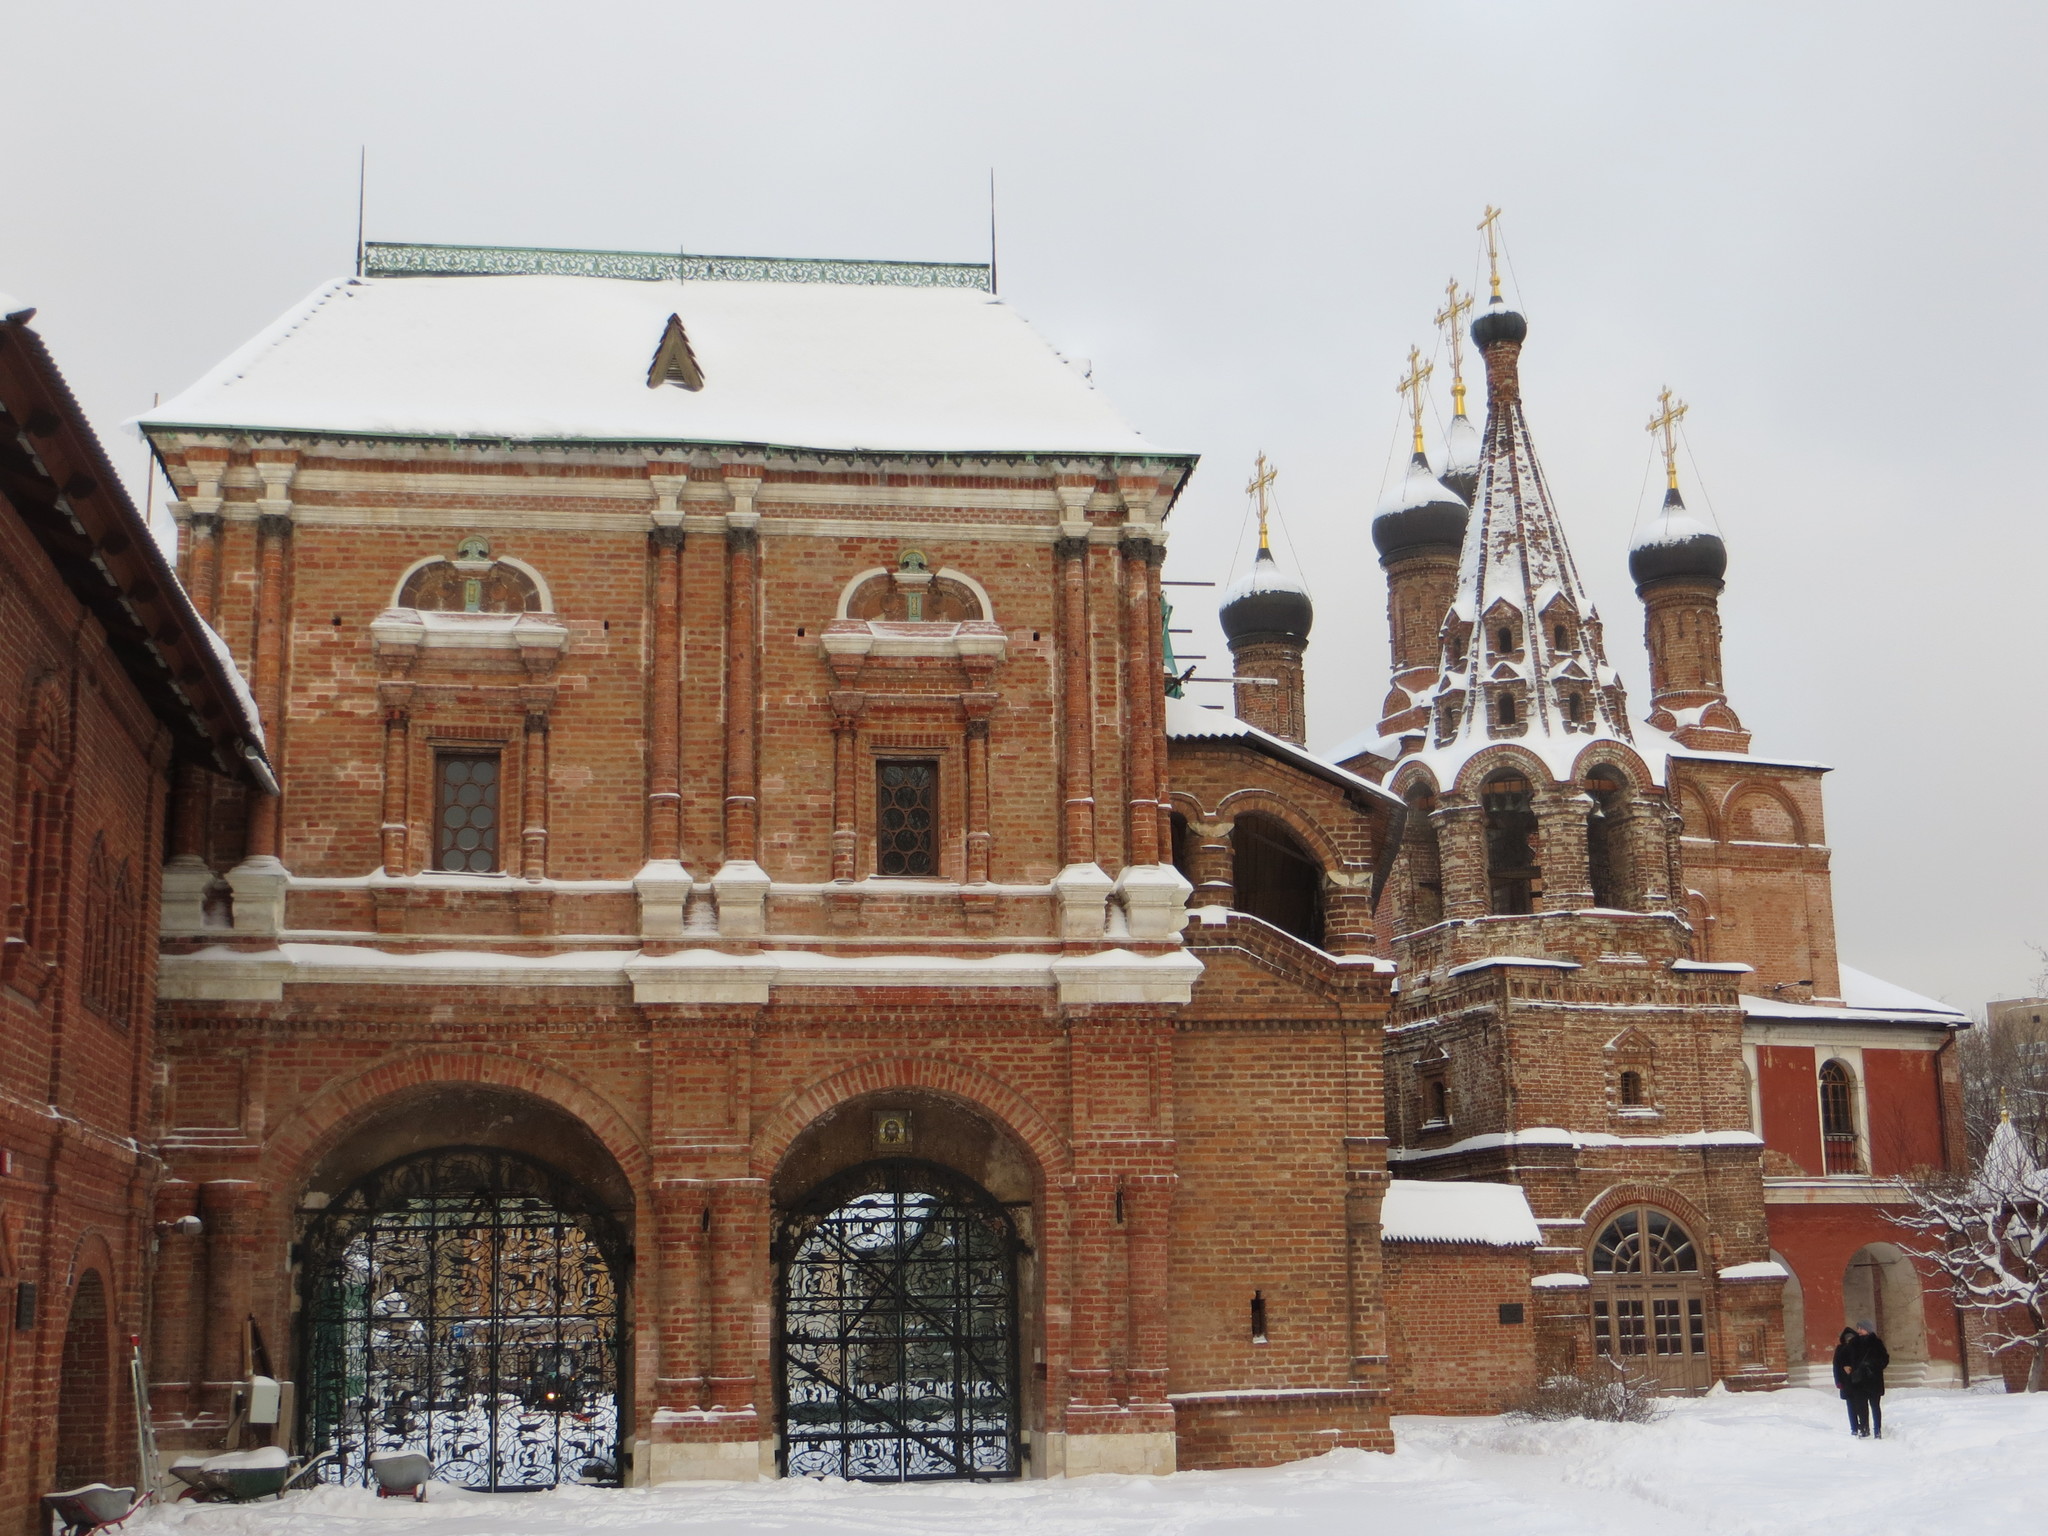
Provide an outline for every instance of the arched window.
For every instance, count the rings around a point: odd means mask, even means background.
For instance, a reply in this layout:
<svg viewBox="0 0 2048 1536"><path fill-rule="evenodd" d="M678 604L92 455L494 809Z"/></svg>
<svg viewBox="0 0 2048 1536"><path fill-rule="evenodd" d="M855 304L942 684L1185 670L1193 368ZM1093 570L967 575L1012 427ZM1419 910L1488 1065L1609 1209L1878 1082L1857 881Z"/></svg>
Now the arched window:
<svg viewBox="0 0 2048 1536"><path fill-rule="evenodd" d="M1839 1059L1831 1059L1822 1066L1819 1074L1822 1125L1826 1174L1832 1175L1861 1173L1856 1124L1853 1080L1847 1065Z"/></svg>
<svg viewBox="0 0 2048 1536"><path fill-rule="evenodd" d="M406 578L396 606L415 610L501 614L545 611L538 583L525 571L508 561L493 559L487 541L473 535L462 541L453 560L437 560L421 567Z"/></svg>
<svg viewBox="0 0 2048 1536"><path fill-rule="evenodd" d="M1554 633L1555 648L1561 651L1569 649L1569 638L1567 629L1563 624L1555 625Z"/></svg>
<svg viewBox="0 0 2048 1536"><path fill-rule="evenodd" d="M1532 911L1542 888L1537 846L1538 831L1529 782L1519 774L1504 771L1491 777L1482 788L1491 911L1497 914L1524 914Z"/></svg>
<svg viewBox="0 0 2048 1536"><path fill-rule="evenodd" d="M1670 1215L1652 1207L1635 1207L1616 1214L1600 1231L1590 1253L1594 1342L1598 1353L1631 1369L1649 1374L1669 1388L1696 1389L1709 1385L1705 1296L1698 1250L1691 1235Z"/></svg>
<svg viewBox="0 0 2048 1536"><path fill-rule="evenodd" d="M1235 909L1264 920L1319 948L1324 940L1323 886L1325 873L1298 837L1275 816L1254 812L1237 816L1231 835Z"/></svg>
<svg viewBox="0 0 2048 1536"><path fill-rule="evenodd" d="M1499 698L1498 713L1499 723L1504 726L1514 726L1518 721L1516 700L1512 694L1503 693Z"/></svg>
<svg viewBox="0 0 2048 1536"><path fill-rule="evenodd" d="M1512 629L1504 627L1498 631L1497 640L1497 649L1502 652L1511 652L1514 648L1514 638Z"/></svg>
<svg viewBox="0 0 2048 1536"><path fill-rule="evenodd" d="M1582 718L1582 700L1580 695L1576 693L1566 695L1565 708L1568 720L1574 723L1579 723Z"/></svg>
<svg viewBox="0 0 2048 1536"><path fill-rule="evenodd" d="M1619 1097L1621 1105L1626 1108L1641 1107L1644 1103L1643 1080L1641 1073L1634 1070L1625 1070L1619 1076Z"/></svg>
<svg viewBox="0 0 2048 1536"><path fill-rule="evenodd" d="M1431 1118L1438 1122L1449 1123L1448 1089L1446 1082L1441 1078L1432 1079L1429 1085Z"/></svg>
<svg viewBox="0 0 2048 1536"><path fill-rule="evenodd" d="M1587 819L1587 846L1589 877L1595 907L1620 908L1627 906L1625 807L1626 785L1617 770L1603 766L1592 769L1586 777L1586 790L1593 803Z"/></svg>

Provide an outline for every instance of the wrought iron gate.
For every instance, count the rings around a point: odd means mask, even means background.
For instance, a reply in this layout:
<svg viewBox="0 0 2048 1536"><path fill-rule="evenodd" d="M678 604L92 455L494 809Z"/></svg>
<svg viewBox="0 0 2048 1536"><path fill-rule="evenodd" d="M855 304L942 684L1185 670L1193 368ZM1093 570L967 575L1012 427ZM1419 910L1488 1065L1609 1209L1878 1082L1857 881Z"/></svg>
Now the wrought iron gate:
<svg viewBox="0 0 2048 1536"><path fill-rule="evenodd" d="M423 1450L443 1480L478 1489L540 1488L564 1481L617 1482L619 1441L620 1279L628 1255L613 1218L569 1181L517 1155L494 1149L454 1148L402 1158L358 1182L313 1220L304 1250L306 1423L311 1445L338 1447L338 1477L360 1481L369 1455L384 1448Z"/></svg>
<svg viewBox="0 0 2048 1536"><path fill-rule="evenodd" d="M784 1472L874 1481L1013 1478L1018 1471L1016 1237L1008 1216L985 1192L941 1168L908 1159L864 1164L826 1186L785 1219L776 1253L782 1264L779 1370Z"/></svg>

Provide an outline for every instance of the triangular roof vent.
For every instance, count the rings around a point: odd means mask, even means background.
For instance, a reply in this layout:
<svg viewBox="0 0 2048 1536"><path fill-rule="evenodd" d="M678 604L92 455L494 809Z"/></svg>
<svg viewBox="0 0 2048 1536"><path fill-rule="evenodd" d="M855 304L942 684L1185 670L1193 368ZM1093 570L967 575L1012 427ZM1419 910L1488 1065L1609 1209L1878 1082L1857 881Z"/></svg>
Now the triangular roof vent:
<svg viewBox="0 0 2048 1536"><path fill-rule="evenodd" d="M647 378L647 384L650 389L669 383L677 384L689 391L698 391L704 386L704 376L696 360L688 338L678 315L672 313L668 318L664 333L655 353Z"/></svg>

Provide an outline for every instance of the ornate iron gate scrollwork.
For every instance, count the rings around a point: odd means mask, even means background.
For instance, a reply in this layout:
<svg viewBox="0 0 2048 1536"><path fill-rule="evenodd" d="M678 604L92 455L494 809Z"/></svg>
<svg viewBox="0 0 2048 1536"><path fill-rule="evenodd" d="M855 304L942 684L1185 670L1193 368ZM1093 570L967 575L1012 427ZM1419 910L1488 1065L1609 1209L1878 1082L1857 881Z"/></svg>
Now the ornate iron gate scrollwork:
<svg viewBox="0 0 2048 1536"><path fill-rule="evenodd" d="M617 1482L622 1312L619 1284L630 1258L622 1232L609 1213L570 1181L518 1155L496 1149L452 1148L401 1158L356 1183L312 1220L304 1245L304 1349L308 1443L339 1448L335 1476L361 1481L369 1454L386 1449L424 1450L444 1480L479 1489L538 1488L564 1481Z"/></svg>
<svg viewBox="0 0 2048 1536"><path fill-rule="evenodd" d="M984 1191L942 1168L910 1160L887 1160L858 1167L824 1185L784 1219L775 1252L781 1266L778 1368L784 1473L877 1481L1010 1478L1018 1472L1016 1232L1008 1216Z"/></svg>

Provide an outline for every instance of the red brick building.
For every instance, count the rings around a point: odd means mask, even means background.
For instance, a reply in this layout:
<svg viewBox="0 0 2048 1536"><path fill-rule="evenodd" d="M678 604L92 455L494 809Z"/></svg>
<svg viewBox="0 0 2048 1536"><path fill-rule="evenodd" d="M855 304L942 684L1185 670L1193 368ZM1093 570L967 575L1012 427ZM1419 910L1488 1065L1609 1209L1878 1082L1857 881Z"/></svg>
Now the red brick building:
<svg viewBox="0 0 2048 1536"><path fill-rule="evenodd" d="M1745 1058L1792 979L1812 979L1805 1023L1940 1038L1947 1025L1852 1017L1837 997L1815 768L1753 759L1718 682L1717 569L1642 572L1658 679L1653 727L1634 727L1536 464L1514 381L1520 317L1482 318L1491 403L1484 444L1461 416L1447 488L1421 463L1381 522L1397 671L1383 726L1333 757L1304 749L1308 598L1265 553L1222 614L1238 666L1237 715L1167 696L1160 577L1170 510L1195 461L1145 442L988 292L984 268L375 246L366 278L330 284L145 423L177 492L184 580L250 675L283 794L218 784L179 821L165 883L160 1023L166 1082L160 1220L197 1212L206 1232L163 1249L150 1347L166 1441L218 1444L235 1382L265 1359L297 1389L293 1429L357 1475L373 1450L410 1444L473 1486L824 1472L876 1478L1035 1475L1273 1462L1339 1445L1390 1446L1389 1406L1472 1412L1523 1390L1542 1364L1639 1353L1679 1387L1786 1380L1778 1210Z"/></svg>
<svg viewBox="0 0 2048 1536"><path fill-rule="evenodd" d="M161 1169L151 1152L157 1100L152 1019L156 966L157 882L170 784L181 771L244 779L252 730L235 695L231 670L213 648L31 323L34 309L0 295L0 738L7 750L0 776L0 897L6 904L0 931L0 1526L29 1529L41 1494L95 1480L133 1484L138 1474L128 1338L142 1329L152 1235L150 1192Z"/></svg>

